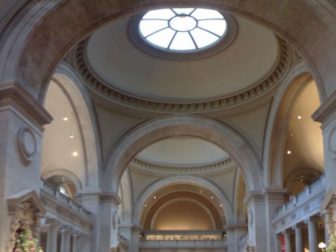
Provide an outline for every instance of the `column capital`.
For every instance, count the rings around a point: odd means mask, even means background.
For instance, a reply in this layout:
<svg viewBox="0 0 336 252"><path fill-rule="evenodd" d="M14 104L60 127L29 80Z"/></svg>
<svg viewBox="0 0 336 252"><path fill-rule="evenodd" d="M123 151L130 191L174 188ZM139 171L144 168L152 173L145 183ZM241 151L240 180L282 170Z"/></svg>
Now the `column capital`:
<svg viewBox="0 0 336 252"><path fill-rule="evenodd" d="M121 203L121 199L120 198L117 194L118 193L101 193L100 196L100 201L103 203L110 203L117 206Z"/></svg>
<svg viewBox="0 0 336 252"><path fill-rule="evenodd" d="M0 83L0 107L7 106L14 107L23 114L29 115L38 125L36 126L42 126L51 122L52 118L51 116L36 99L32 96L22 87L18 83L14 82L6 82L4 83Z"/></svg>

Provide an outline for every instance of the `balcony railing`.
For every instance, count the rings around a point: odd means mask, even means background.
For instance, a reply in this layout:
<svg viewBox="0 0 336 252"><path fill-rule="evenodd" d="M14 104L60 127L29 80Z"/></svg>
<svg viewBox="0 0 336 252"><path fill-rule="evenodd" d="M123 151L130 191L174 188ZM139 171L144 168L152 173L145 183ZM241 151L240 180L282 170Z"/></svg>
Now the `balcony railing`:
<svg viewBox="0 0 336 252"><path fill-rule="evenodd" d="M141 233L140 242L140 248L150 248L152 249L157 248L208 248L220 248L226 251L226 236L224 230L198 230L188 231L172 230L167 231L145 231Z"/></svg>
<svg viewBox="0 0 336 252"><path fill-rule="evenodd" d="M214 240L226 240L226 236L224 231L222 230L209 230L211 231L203 230L194 230L190 231L178 230L162 230L158 231L145 231L143 232L141 237L140 238L141 240L150 241L154 241L152 240L159 241L184 241L197 240L201 241Z"/></svg>
<svg viewBox="0 0 336 252"><path fill-rule="evenodd" d="M273 223L277 231L280 232L291 226L304 220L311 216L317 214L320 210L320 205L324 198L326 185L325 184L325 177L323 174L319 179L310 185L306 186L302 192L295 196L290 197L289 201L277 209L274 216Z"/></svg>
<svg viewBox="0 0 336 252"><path fill-rule="evenodd" d="M79 204L72 199L63 194L56 188L48 184L46 181L42 180L43 185L41 189L41 198L45 205L47 212L47 217L57 219L62 223L71 226L75 226L80 229L83 233L89 233L91 228L93 224L93 217L91 213L85 209Z"/></svg>

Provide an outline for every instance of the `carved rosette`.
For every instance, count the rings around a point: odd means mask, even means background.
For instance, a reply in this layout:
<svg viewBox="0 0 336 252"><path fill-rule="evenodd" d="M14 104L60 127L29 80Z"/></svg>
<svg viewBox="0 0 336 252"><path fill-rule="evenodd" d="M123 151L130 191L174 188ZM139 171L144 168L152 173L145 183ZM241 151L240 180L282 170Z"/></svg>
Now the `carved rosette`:
<svg viewBox="0 0 336 252"><path fill-rule="evenodd" d="M32 130L28 127L23 127L18 131L17 138L17 144L19 153L22 161L25 165L29 165L31 162L36 153L37 149L36 137Z"/></svg>

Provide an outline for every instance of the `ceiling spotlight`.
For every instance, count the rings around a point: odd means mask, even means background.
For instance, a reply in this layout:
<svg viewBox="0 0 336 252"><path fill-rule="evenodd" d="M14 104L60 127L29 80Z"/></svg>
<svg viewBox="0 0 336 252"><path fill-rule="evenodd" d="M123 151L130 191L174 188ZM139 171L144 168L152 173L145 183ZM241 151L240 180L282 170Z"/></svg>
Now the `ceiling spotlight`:
<svg viewBox="0 0 336 252"><path fill-rule="evenodd" d="M68 121L70 119L67 117L63 117L63 121Z"/></svg>
<svg viewBox="0 0 336 252"><path fill-rule="evenodd" d="M68 136L72 139L74 138L74 135L72 133Z"/></svg>
<svg viewBox="0 0 336 252"><path fill-rule="evenodd" d="M153 199L156 200L157 198L157 196L153 196Z"/></svg>
<svg viewBox="0 0 336 252"><path fill-rule="evenodd" d="M291 155L292 153L292 151L290 150L288 150L286 151L287 155Z"/></svg>
<svg viewBox="0 0 336 252"><path fill-rule="evenodd" d="M298 120L301 120L302 118L301 114L300 116L299 114L297 117Z"/></svg>
<svg viewBox="0 0 336 252"><path fill-rule="evenodd" d="M76 151L72 152L72 156L75 157L79 156L78 155L78 153L79 152Z"/></svg>

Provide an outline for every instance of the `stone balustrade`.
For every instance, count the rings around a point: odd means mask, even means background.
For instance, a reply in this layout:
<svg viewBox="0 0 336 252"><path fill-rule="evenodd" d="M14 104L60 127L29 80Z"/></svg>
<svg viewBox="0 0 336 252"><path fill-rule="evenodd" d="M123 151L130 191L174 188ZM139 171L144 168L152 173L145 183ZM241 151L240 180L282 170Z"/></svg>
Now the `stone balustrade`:
<svg viewBox="0 0 336 252"><path fill-rule="evenodd" d="M220 248L226 251L227 247L226 236L224 230L204 230L188 231L172 230L167 231L145 231L141 233L140 242L140 248L152 249L159 248L191 248L216 249Z"/></svg>
<svg viewBox="0 0 336 252"><path fill-rule="evenodd" d="M302 192L295 196L290 197L290 200L276 210L273 222L276 232L281 232L294 225L305 220L314 215L318 214L320 211L320 205L324 198L325 194L326 187L325 182L325 178L326 177L322 176L312 184L305 187L305 188Z"/></svg>
<svg viewBox="0 0 336 252"><path fill-rule="evenodd" d="M46 209L46 217L53 219L57 219L62 225L66 225L72 227L72 229L85 234L89 235L93 224L93 218L92 214L77 203L72 199L63 194L58 190L42 180L43 185L40 192L41 199Z"/></svg>

